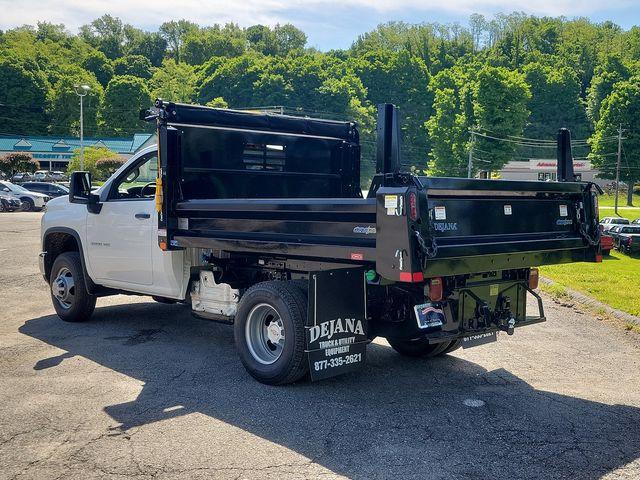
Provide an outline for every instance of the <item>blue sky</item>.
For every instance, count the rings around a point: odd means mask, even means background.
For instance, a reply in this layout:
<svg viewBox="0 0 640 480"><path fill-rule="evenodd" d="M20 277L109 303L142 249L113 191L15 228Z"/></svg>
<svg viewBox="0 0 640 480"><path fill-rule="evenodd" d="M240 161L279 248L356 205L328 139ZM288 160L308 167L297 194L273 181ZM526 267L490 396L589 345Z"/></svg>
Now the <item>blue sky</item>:
<svg viewBox="0 0 640 480"><path fill-rule="evenodd" d="M194 0L0 0L0 30L44 20L67 25L72 32L76 32L78 27L105 13L112 14L140 28L153 29L166 20L185 18L203 25L218 23L235 22L244 27L258 23L271 25L290 22L303 29L309 35L309 45L323 50L348 47L358 34L368 31L380 23L396 20L412 23L433 22L466 24L470 13L481 13L488 17L496 13L509 13L513 11L523 11L529 14L573 17L584 16L596 21L610 20L627 29L640 20L640 3L632 0L535 0L400 0Z"/></svg>

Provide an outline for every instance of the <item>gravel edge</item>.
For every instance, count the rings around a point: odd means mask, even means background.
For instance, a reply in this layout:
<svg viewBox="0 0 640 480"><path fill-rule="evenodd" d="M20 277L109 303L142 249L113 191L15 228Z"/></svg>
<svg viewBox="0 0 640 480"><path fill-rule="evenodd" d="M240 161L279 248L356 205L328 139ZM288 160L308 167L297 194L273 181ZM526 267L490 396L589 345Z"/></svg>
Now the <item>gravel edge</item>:
<svg viewBox="0 0 640 480"><path fill-rule="evenodd" d="M608 314L626 322L633 323L640 326L640 317L630 314L614 308L591 297L582 293L569 288L550 279L542 276L540 278L540 282L546 285L557 285L562 287L570 298L576 302L591 308L601 309Z"/></svg>

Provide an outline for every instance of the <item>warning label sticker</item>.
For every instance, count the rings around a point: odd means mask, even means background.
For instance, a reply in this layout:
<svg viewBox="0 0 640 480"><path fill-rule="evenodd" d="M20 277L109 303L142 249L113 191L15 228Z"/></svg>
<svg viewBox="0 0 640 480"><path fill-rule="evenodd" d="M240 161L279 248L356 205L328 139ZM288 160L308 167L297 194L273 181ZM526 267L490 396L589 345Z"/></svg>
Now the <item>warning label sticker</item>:
<svg viewBox="0 0 640 480"><path fill-rule="evenodd" d="M436 220L446 220L446 208L443 206L437 206L435 207L434 208L434 215Z"/></svg>
<svg viewBox="0 0 640 480"><path fill-rule="evenodd" d="M567 205L561 204L559 207L560 216L564 217L568 216L568 210Z"/></svg>

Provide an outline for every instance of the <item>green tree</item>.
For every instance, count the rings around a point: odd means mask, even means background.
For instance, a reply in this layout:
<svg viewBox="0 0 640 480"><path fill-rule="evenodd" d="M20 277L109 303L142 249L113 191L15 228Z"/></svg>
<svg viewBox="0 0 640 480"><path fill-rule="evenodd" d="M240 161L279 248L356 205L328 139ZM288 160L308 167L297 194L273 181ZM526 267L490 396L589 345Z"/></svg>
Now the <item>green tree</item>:
<svg viewBox="0 0 640 480"><path fill-rule="evenodd" d="M603 102L600 111L600 117L596 125L595 131L590 140L592 151L590 155L593 163L600 171L603 178L613 179L616 175L616 160L614 156L615 144L610 141L617 135L619 126L624 129L623 154L620 171L620 179L628 184L627 205L632 206L633 194L633 185L640 180L640 77L634 77L628 81L619 82L614 85L611 93Z"/></svg>
<svg viewBox="0 0 640 480"><path fill-rule="evenodd" d="M27 172L32 173L40 168L39 162L33 158L31 154L27 152L12 152L0 157L0 171L10 178L19 172Z"/></svg>
<svg viewBox="0 0 640 480"><path fill-rule="evenodd" d="M193 30L185 35L182 50L182 57L184 61L192 65L200 65L204 63L212 57L235 57L240 55L245 52L246 40L244 33L236 26L231 24L221 28L217 25L206 29L198 30Z"/></svg>
<svg viewBox="0 0 640 480"><path fill-rule="evenodd" d="M167 42L159 32L141 32L135 38L131 39L128 45L128 51L129 55L141 55L148 59L152 66L157 67L161 65L167 49Z"/></svg>
<svg viewBox="0 0 640 480"><path fill-rule="evenodd" d="M25 135L34 134L42 134L46 132L48 121L46 111L48 107L50 87L45 76L33 61L21 61L11 56L0 59L0 132Z"/></svg>
<svg viewBox="0 0 640 480"><path fill-rule="evenodd" d="M98 169L97 164L100 161L108 159L117 159L120 157L114 152L105 147L93 147L85 147L83 155L84 159L84 171L89 171L94 179L98 179L101 173ZM80 149L75 149L67 167L67 173L71 173L80 170Z"/></svg>
<svg viewBox="0 0 640 480"><path fill-rule="evenodd" d="M603 102L612 92L615 84L622 81L628 80L632 74L628 65L622 59L619 55L607 55L602 64L598 65L595 69L595 74L588 89L587 100L587 112L592 123L595 127L600 118L600 109Z"/></svg>
<svg viewBox="0 0 640 480"><path fill-rule="evenodd" d="M196 75L192 66L184 63L177 63L172 59L165 59L161 67L155 70L150 82L151 89L153 98L160 98L176 102L188 103L193 101L196 93Z"/></svg>
<svg viewBox="0 0 640 480"><path fill-rule="evenodd" d="M589 136L590 130L586 115L584 102L580 97L580 81L576 74L568 68L560 66L558 61L554 67L545 66L538 63L530 63L524 67L524 74L531 91L531 98L528 104L528 108L531 112L525 131L526 136L538 139L549 140L555 139L558 129L562 127L570 128L573 138L585 139ZM531 152L531 156L540 156L541 151ZM553 153L546 150L546 154Z"/></svg>
<svg viewBox="0 0 640 480"><path fill-rule="evenodd" d="M278 24L274 27L273 32L277 55L285 55L296 50L302 50L305 46L307 41L307 37L305 33L291 24L288 23L283 25Z"/></svg>
<svg viewBox="0 0 640 480"><path fill-rule="evenodd" d="M181 61L181 49L186 35L190 32L198 29L198 26L192 22L182 19L182 20L165 22L160 26L159 31L160 35L167 41L168 50L177 63Z"/></svg>
<svg viewBox="0 0 640 480"><path fill-rule="evenodd" d="M433 115L427 120L426 125L431 141L431 149L429 153L430 165L430 173L437 176L456 177L467 177L468 147L467 142L469 138L468 123L465 113L461 107L459 94L453 88L444 88L436 91L433 107Z"/></svg>
<svg viewBox="0 0 640 480"><path fill-rule="evenodd" d="M138 131L147 129L149 124L139 119L139 110L150 107L151 97L144 80L133 76L115 76L109 83L105 91L104 98L99 111L99 116L102 131L107 134L114 135L130 135Z"/></svg>
<svg viewBox="0 0 640 480"><path fill-rule="evenodd" d="M114 71L112 63L101 51L94 51L87 56L83 61L81 65L84 69L94 74L94 75L103 87L105 87L114 75Z"/></svg>
<svg viewBox="0 0 640 480"><path fill-rule="evenodd" d="M109 59L114 59L118 58L124 54L125 34L125 29L121 20L106 14L101 17L93 21L89 24L81 27L80 32L81 37L91 45L102 51Z"/></svg>
<svg viewBox="0 0 640 480"><path fill-rule="evenodd" d="M76 93L75 85L87 85L91 88L83 99L83 112L84 130L86 135L95 135L97 131L97 114L103 95L103 88L93 75L85 71L77 70L59 78L53 88L53 94L51 110L51 120L50 133L64 135L77 135L79 131L79 99Z"/></svg>
<svg viewBox="0 0 640 480"><path fill-rule="evenodd" d="M115 75L129 75L146 79L152 78L152 66L150 61L145 57L141 55L128 55L118 59L113 62L113 66Z"/></svg>
<svg viewBox="0 0 640 480"><path fill-rule="evenodd" d="M523 75L515 71L511 71L505 68L486 66L479 71L474 89L473 106L476 125L481 131L498 138L505 138L511 136L522 136L525 124L529 115L527 105L532 95ZM482 169L490 171L500 170L512 157L516 149L514 143L507 141L498 141L480 136L473 147L484 153Z"/></svg>
<svg viewBox="0 0 640 480"><path fill-rule="evenodd" d="M108 156L106 157L102 156L95 161L95 165L96 177L97 180L106 180L119 168L126 163L126 159L122 157L115 155L117 156Z"/></svg>
<svg viewBox="0 0 640 480"><path fill-rule="evenodd" d="M228 105L226 101L221 97L217 97L206 103L206 106L214 108L228 108Z"/></svg>
<svg viewBox="0 0 640 480"><path fill-rule="evenodd" d="M412 163L426 165L427 155L429 148L425 121L430 117L433 100L433 94L429 88L430 80L430 75L424 61L417 57L411 56L409 52L405 50L398 53L381 50L376 52L369 52L351 62L355 72L361 80L366 90L366 98L374 105L385 103L392 103L399 107L406 160Z"/></svg>

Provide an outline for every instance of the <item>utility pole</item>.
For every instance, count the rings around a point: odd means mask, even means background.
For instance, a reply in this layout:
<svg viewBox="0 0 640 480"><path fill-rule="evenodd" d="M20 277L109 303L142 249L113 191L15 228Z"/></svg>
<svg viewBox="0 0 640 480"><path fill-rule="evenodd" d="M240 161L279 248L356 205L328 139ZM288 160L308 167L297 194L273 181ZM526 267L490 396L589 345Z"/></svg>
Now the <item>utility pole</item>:
<svg viewBox="0 0 640 480"><path fill-rule="evenodd" d="M80 98L80 170L84 172L84 156L83 133L83 99L87 94L90 89L89 85L74 85L75 92Z"/></svg>
<svg viewBox="0 0 640 480"><path fill-rule="evenodd" d="M621 155L622 139L622 126L620 123L618 131L618 143L617 158L616 169L615 192L615 206L614 210L616 215L618 215L619 188L620 174Z"/></svg>
<svg viewBox="0 0 640 480"><path fill-rule="evenodd" d="M475 139L474 136L475 132L474 131L470 131L471 135L470 145L468 157L467 174L467 178L472 178L473 156L473 148Z"/></svg>

